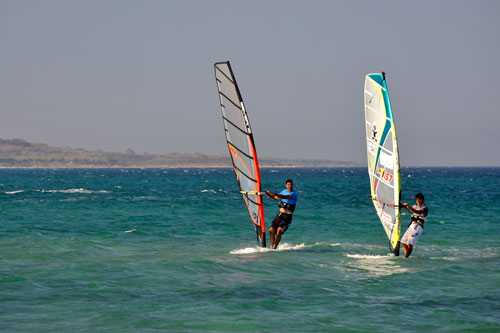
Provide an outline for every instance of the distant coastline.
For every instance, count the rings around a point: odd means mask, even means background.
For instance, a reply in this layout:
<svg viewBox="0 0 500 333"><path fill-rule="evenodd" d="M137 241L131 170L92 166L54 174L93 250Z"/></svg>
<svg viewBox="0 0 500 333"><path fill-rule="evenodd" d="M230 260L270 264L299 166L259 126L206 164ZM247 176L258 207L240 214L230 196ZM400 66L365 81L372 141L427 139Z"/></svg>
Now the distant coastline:
<svg viewBox="0 0 500 333"><path fill-rule="evenodd" d="M6 169L19 168L137 168L231 168L232 164L229 156L204 154L200 153L172 153L164 155L144 153L138 154L129 148L125 153L97 151L92 151L80 148L60 147L55 147L40 143L33 143L20 139L0 139L0 168ZM355 162L348 161L310 159L267 158L259 158L259 163L262 168L278 167L282 168L293 167L350 167L363 166Z"/></svg>

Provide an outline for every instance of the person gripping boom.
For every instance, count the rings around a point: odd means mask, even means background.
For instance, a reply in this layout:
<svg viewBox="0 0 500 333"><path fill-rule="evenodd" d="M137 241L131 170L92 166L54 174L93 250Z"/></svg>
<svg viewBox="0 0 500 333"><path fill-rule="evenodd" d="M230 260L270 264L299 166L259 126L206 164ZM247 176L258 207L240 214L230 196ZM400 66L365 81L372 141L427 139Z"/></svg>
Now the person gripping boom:
<svg viewBox="0 0 500 333"><path fill-rule="evenodd" d="M407 258L411 255L413 248L416 244L419 238L423 232L424 224L427 218L428 212L428 208L424 202L424 195L421 193L417 193L415 196L416 205L410 206L406 203L403 203L401 208L409 211L412 213L411 217L411 221L401 241L404 249L405 254L405 258Z"/></svg>
<svg viewBox="0 0 500 333"><path fill-rule="evenodd" d="M271 242L271 249L276 249L280 242L281 238L283 234L288 228L292 221L292 217L298 198L297 193L293 189L293 182L290 178L286 182L286 188L278 194L274 193L270 191L266 191L265 194L270 198L274 200L281 200L279 204L279 211L278 213L272 222L272 224L269 230Z"/></svg>

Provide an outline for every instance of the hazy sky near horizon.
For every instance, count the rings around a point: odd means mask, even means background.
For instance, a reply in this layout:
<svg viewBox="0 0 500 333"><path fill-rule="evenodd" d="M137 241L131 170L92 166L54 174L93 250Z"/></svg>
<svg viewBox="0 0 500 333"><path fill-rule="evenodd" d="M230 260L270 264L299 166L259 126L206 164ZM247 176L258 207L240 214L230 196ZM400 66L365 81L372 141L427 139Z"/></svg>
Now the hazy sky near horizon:
<svg viewBox="0 0 500 333"><path fill-rule="evenodd" d="M0 138L17 138L59 146L124 152L128 147L139 153L199 152L213 154L227 154L213 66L214 62L230 60L247 108L259 157L315 158L366 162L364 131L363 84L366 73L385 71L395 117L400 149L400 161L402 166L500 166L500 115L498 83L500 76L500 1L445 0L441 1L201 1L124 1L116 0L96 1L12 1L0 0Z"/></svg>

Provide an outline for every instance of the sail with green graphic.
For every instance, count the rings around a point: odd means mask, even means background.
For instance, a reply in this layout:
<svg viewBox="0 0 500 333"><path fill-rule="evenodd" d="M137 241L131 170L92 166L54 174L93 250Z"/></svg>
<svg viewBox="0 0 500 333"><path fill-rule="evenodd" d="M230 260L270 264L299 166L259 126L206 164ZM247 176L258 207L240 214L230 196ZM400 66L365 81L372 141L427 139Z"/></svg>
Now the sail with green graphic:
<svg viewBox="0 0 500 333"><path fill-rule="evenodd" d="M364 90L365 123L367 156L372 200L377 214L389 240L391 251L397 256L399 255L401 228L401 217L399 206L401 191L399 160L396 130L384 72L366 75Z"/></svg>

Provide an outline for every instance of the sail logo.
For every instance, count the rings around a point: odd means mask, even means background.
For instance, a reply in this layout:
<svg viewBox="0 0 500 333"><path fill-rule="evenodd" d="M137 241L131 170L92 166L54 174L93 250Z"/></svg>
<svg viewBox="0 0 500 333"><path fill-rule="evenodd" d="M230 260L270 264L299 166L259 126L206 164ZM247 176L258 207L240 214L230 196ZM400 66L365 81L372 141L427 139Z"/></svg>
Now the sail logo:
<svg viewBox="0 0 500 333"><path fill-rule="evenodd" d="M378 169L378 174L380 174L381 178L385 180L390 183L392 181L393 177L393 175L381 168Z"/></svg>
<svg viewBox="0 0 500 333"><path fill-rule="evenodd" d="M374 145L370 143L369 146L369 152L374 154L375 152L375 147Z"/></svg>
<svg viewBox="0 0 500 333"><path fill-rule="evenodd" d="M378 132L376 126L376 125L377 124L373 123L372 127L371 131L372 129L372 136L371 140L372 139L376 142L377 142L377 138L376 137Z"/></svg>

